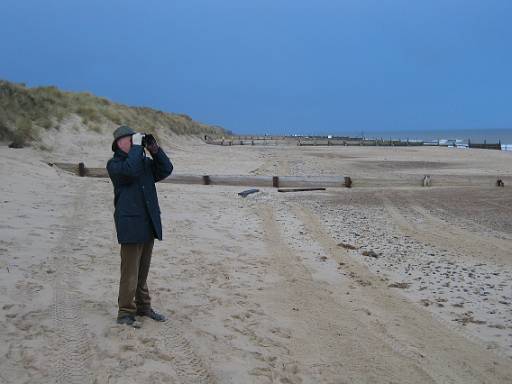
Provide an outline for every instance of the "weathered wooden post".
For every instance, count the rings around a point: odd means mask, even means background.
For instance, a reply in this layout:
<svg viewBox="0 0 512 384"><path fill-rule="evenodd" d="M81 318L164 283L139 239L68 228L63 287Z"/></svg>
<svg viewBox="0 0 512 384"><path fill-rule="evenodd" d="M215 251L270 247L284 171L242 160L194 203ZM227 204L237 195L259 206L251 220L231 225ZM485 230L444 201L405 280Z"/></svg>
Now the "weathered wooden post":
<svg viewBox="0 0 512 384"><path fill-rule="evenodd" d="M86 173L86 169L84 163L82 162L81 161L78 165L78 173L80 177L84 177Z"/></svg>

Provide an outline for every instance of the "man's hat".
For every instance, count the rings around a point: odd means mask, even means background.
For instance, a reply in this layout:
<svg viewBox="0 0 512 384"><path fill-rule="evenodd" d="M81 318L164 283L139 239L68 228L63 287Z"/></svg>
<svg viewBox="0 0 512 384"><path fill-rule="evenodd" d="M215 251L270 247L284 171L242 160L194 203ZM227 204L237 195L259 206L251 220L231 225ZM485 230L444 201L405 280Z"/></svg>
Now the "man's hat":
<svg viewBox="0 0 512 384"><path fill-rule="evenodd" d="M117 140L123 137L130 136L136 133L134 130L129 127L125 125L121 125L123 126L120 126L113 132L114 140L112 144L112 149L114 152L117 148Z"/></svg>

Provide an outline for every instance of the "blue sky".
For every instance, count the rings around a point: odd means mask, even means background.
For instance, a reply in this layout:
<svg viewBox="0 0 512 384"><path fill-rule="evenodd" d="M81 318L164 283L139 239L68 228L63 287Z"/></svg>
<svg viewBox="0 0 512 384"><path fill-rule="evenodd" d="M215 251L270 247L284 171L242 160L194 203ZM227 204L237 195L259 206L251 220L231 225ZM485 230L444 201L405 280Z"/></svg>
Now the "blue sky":
<svg viewBox="0 0 512 384"><path fill-rule="evenodd" d="M337 0L271 0L249 1L233 0L133 1L103 0L45 1L1 0L0 5L0 78L32 85L54 85L71 91L88 91L122 103L149 106L167 111L185 113L200 121L220 125L239 133L351 133L365 131L512 128L512 1L475 0Z"/></svg>

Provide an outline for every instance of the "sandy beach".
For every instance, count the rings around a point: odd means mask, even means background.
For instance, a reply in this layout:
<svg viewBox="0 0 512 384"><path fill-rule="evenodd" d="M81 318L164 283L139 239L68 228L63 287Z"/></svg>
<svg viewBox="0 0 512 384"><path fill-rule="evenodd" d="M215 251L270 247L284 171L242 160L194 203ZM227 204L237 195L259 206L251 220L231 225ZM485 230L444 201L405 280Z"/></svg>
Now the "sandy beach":
<svg viewBox="0 0 512 384"><path fill-rule="evenodd" d="M242 175L347 175L354 180L353 188L331 188L318 192L280 193L269 187L245 198L236 195L245 187L158 184L165 240L156 243L148 282L154 306L170 318L163 324L141 318L142 328L136 329L115 324L120 260L113 219L113 189L109 179L79 178L47 163L84 161L90 167L103 167L111 155L109 141L95 132L75 133L73 141L64 134L47 143L49 150L0 148L0 205L2 213L0 237L0 383L491 383L512 383L512 152L420 147L373 147L217 146L178 136L162 137L162 145L175 165L175 173ZM421 177L432 175L432 188L421 187ZM504 179L505 188L494 187L497 177Z"/></svg>

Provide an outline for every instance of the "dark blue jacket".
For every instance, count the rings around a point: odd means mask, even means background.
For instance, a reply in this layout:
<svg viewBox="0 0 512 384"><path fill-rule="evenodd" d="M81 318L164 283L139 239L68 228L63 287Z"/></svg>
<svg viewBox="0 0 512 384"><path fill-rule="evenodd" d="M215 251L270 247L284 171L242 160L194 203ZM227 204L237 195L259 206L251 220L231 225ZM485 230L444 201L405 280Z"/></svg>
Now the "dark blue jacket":
<svg viewBox="0 0 512 384"><path fill-rule="evenodd" d="M114 187L114 219L119 243L144 243L155 237L162 241L162 230L159 207L155 183L169 176L173 169L172 163L161 148L152 158L146 157L142 146L133 144L128 154L116 148L113 158L109 160L106 167Z"/></svg>

